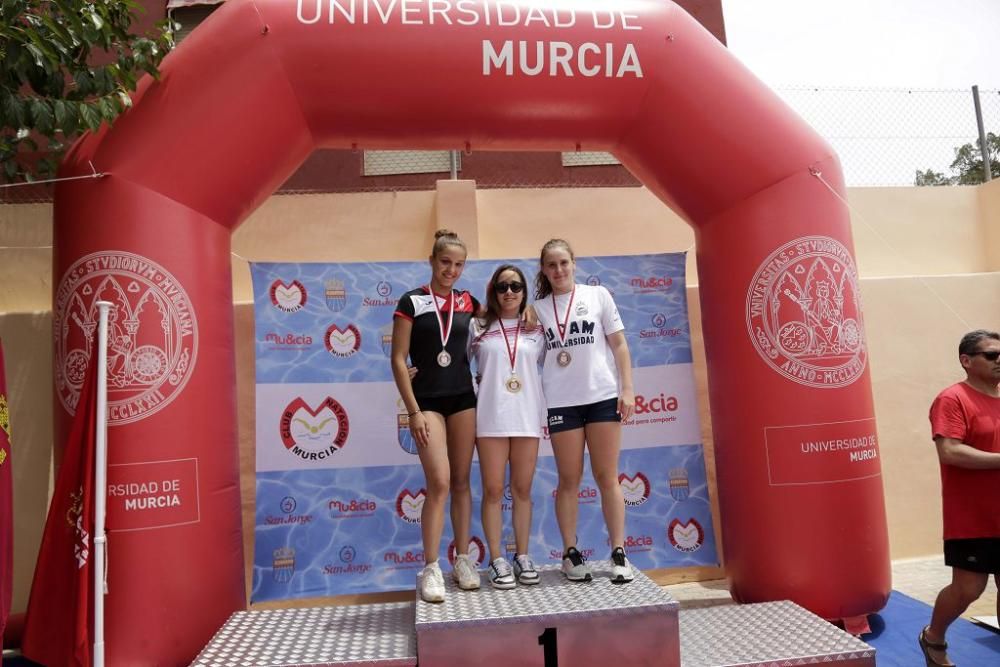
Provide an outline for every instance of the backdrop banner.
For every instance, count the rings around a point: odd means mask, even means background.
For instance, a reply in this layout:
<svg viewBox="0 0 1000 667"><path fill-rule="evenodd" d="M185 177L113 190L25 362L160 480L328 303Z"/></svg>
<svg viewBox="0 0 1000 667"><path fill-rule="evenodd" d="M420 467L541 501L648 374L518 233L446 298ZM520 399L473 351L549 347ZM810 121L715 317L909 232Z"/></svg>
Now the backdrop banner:
<svg viewBox="0 0 1000 667"><path fill-rule="evenodd" d="M404 407L394 384L389 361L393 313L401 294L429 280L427 261L372 263L252 263L255 300L256 404L256 512L252 601L409 589L415 586L415 575L423 565L420 525L424 481ZM685 284L685 253L577 258L577 281L606 287L613 295L624 322L634 368L636 415L624 428L619 478L627 504L626 549L634 566L644 569L718 564L693 376ZM554 513L556 470L547 433L542 440L533 491L534 514L530 553L539 564L560 561L561 543ZM579 545L586 557L607 560L610 551L598 494L588 463L580 492ZM503 260L469 260L459 284L483 302L489 277ZM487 556L478 517L481 486L477 462L472 472L474 510L470 553L482 567ZM503 539L509 557L514 547L507 488ZM512 260L529 276L535 276L537 260ZM455 550L447 520L444 540L450 562Z"/></svg>

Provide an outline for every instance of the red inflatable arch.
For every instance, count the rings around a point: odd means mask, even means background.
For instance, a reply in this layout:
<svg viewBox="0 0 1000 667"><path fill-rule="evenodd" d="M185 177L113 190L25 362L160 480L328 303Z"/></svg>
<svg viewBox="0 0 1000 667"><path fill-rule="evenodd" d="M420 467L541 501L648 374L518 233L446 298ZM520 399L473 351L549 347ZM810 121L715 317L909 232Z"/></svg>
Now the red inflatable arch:
<svg viewBox="0 0 1000 667"><path fill-rule="evenodd" d="M664 0L613 3L573 0L230 0L164 63L160 82L144 81L134 107L114 125L76 144L64 166L64 177L105 171L105 178L62 183L56 193L55 308L58 417L65 428L85 358L80 351L97 297L116 303L112 336L109 529L108 653L111 664L173 664L191 659L232 611L245 607L238 473L230 262L230 233L317 148L611 150L643 183L695 227L726 565L737 600L793 599L828 619L855 616L881 609L889 592L887 533L857 274L840 166L833 150L684 11ZM135 513L137 503L159 503Z"/></svg>

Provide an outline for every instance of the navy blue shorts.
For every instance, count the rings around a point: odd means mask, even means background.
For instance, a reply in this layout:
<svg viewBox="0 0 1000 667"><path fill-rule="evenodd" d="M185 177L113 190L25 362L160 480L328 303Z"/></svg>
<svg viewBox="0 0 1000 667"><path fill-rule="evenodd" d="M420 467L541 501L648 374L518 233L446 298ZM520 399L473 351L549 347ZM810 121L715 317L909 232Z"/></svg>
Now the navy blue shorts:
<svg viewBox="0 0 1000 667"><path fill-rule="evenodd" d="M618 397L584 405L549 408L547 422L550 435L556 433L582 428L588 423L607 422L621 422L621 417L617 409Z"/></svg>
<svg viewBox="0 0 1000 667"><path fill-rule="evenodd" d="M973 572L989 574L1000 574L1000 538L973 538L969 539L952 539L944 541L944 548L945 564L951 567Z"/></svg>
<svg viewBox="0 0 1000 667"><path fill-rule="evenodd" d="M440 413L446 419L452 415L465 410L475 408L477 402L475 393L470 391L466 393L452 396L416 398L420 411Z"/></svg>

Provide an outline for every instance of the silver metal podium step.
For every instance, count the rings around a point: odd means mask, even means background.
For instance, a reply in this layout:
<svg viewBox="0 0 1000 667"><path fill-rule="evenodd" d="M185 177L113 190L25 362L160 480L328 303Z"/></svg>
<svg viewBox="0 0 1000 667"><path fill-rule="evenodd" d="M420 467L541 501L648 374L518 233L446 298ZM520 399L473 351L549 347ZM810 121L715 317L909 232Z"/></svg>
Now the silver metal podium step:
<svg viewBox="0 0 1000 667"><path fill-rule="evenodd" d="M721 606L681 611L680 617L682 667L763 667L823 664L834 664L838 667L875 667L875 649L805 609L789 601Z"/></svg>
<svg viewBox="0 0 1000 667"><path fill-rule="evenodd" d="M399 603L237 612L225 623L191 665L198 667L415 667L417 662L414 626L414 603Z"/></svg>
<svg viewBox="0 0 1000 667"><path fill-rule="evenodd" d="M644 575L627 586L614 586L601 576L589 584L570 584L554 571L543 571L541 585L500 592L487 588L472 593L449 589L448 602L438 605L412 602L353 606L235 612L192 664L198 667L413 667L417 666L417 632L421 633L420 667L446 666L508 667L517 664L545 667L545 646L554 646L559 665L582 667L612 664L676 665L670 646L652 663L637 660L648 643L656 646L679 640L681 667L764 667L829 664L839 667L875 667L875 649L791 602L720 606L675 612L677 603ZM674 620L674 630L666 629L661 637L651 633L655 627L664 627L663 619L654 619L658 612ZM564 658L563 647L587 647L585 654ZM483 644L483 638L504 648L499 654ZM638 620L638 633L622 630ZM552 627L557 632L542 637Z"/></svg>
<svg viewBox="0 0 1000 667"><path fill-rule="evenodd" d="M447 577L444 603L434 604L416 601L416 632L420 667L455 667L468 664L510 667L530 667L604 665L615 664L627 655L629 666L679 667L678 604L666 591L638 571L632 583L616 585L609 581L610 562L591 561L595 576L592 582L569 582L556 565L539 567L540 584L532 586L518 586L512 590L494 590L486 583L479 591L462 591ZM475 656L474 663L466 660Z"/></svg>

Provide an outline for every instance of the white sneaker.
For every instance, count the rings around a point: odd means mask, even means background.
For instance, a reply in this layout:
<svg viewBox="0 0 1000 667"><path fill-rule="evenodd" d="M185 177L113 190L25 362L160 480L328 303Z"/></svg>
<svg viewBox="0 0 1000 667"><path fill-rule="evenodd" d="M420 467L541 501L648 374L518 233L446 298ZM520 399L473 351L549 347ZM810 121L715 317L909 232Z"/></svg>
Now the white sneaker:
<svg viewBox="0 0 1000 667"><path fill-rule="evenodd" d="M443 575L439 563L436 561L425 566L421 572L419 584L420 595L421 599L427 602L443 602L445 598L445 589Z"/></svg>
<svg viewBox="0 0 1000 667"><path fill-rule="evenodd" d="M531 558L526 554L520 554L515 556L514 565L514 573L519 583L527 585L534 585L539 583L540 577Z"/></svg>
<svg viewBox="0 0 1000 667"><path fill-rule="evenodd" d="M491 562L488 573L491 585L495 588L504 590L515 588L516 584L514 573L509 562L504 557L498 557Z"/></svg>
<svg viewBox="0 0 1000 667"><path fill-rule="evenodd" d="M591 567L587 564L583 555L575 547L571 547L564 553L562 564L562 571L569 581L592 581L592 576Z"/></svg>
<svg viewBox="0 0 1000 667"><path fill-rule="evenodd" d="M460 554L456 556L452 574L453 578L459 587L464 590L475 590L480 588L481 582L479 572L476 570L467 554Z"/></svg>
<svg viewBox="0 0 1000 667"><path fill-rule="evenodd" d="M622 584L631 582L634 578L634 573L622 547L616 547L611 554L611 582L615 584Z"/></svg>

